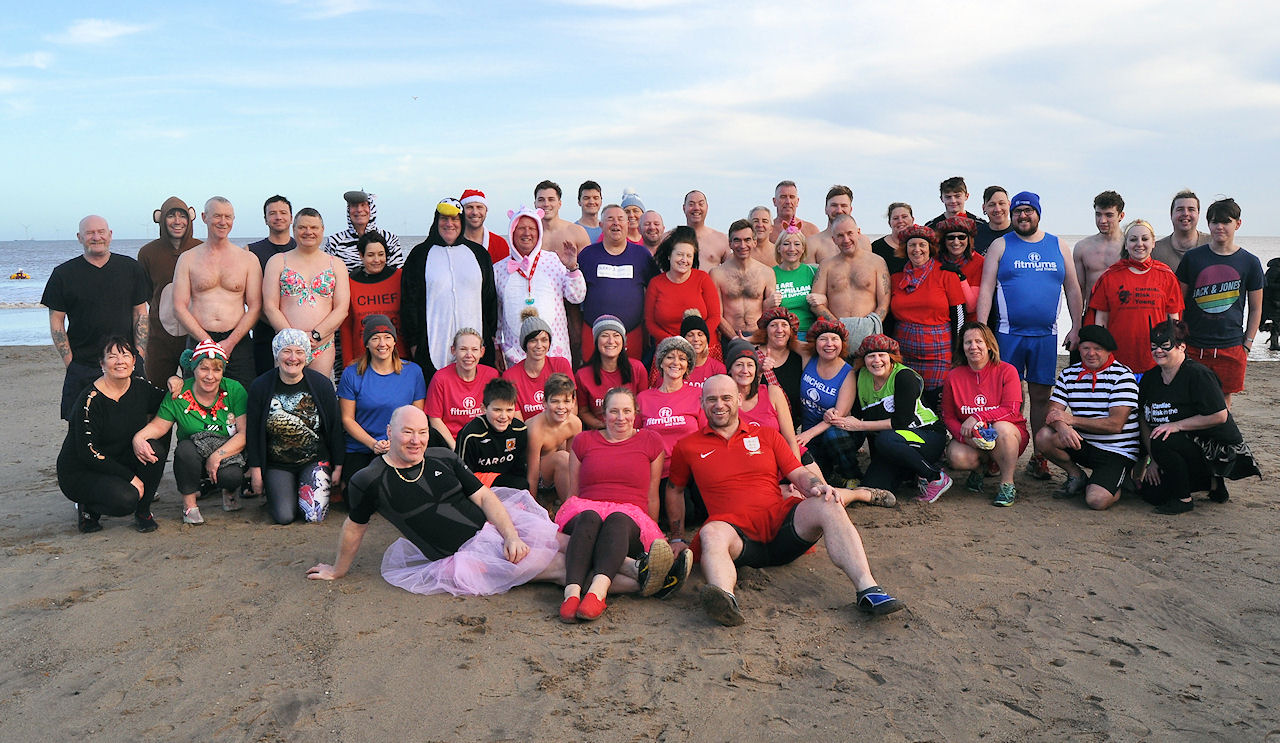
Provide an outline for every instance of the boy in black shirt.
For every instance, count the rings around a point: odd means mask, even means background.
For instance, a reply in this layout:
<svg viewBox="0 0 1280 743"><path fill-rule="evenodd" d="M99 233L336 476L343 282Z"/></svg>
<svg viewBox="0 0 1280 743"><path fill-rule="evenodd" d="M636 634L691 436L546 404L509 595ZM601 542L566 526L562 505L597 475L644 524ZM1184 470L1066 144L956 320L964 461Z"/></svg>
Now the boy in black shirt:
<svg viewBox="0 0 1280 743"><path fill-rule="evenodd" d="M536 479L530 483L527 458L528 434L526 423L516 417L517 394L514 385L505 379L497 378L486 384L483 394L485 413L471 421L460 430L457 437L456 452L466 466L486 485L536 491Z"/></svg>

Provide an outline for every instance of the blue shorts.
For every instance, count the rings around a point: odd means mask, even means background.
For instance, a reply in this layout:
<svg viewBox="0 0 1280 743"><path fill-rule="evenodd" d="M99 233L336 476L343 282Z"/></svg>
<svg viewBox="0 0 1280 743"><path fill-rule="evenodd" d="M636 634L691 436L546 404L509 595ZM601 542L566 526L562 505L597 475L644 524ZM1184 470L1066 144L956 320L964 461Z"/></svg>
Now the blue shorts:
<svg viewBox="0 0 1280 743"><path fill-rule="evenodd" d="M1020 377L1027 382L1048 386L1052 386L1055 381L1058 360L1056 335L1034 336L1023 336L997 332L996 336L1000 349L1000 359L1014 366Z"/></svg>

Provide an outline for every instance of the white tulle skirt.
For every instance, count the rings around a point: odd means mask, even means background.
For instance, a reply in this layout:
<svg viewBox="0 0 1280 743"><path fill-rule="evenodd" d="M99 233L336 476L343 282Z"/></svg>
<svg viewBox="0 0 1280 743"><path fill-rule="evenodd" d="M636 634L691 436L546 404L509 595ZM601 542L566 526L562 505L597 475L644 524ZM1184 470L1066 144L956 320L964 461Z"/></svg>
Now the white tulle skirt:
<svg viewBox="0 0 1280 743"><path fill-rule="evenodd" d="M456 596L494 595L528 582L545 570L560 550L557 534L559 530L548 514L527 491L507 488L493 488L510 515L520 537L531 549L519 563L513 564L504 557L502 536L489 522L451 556L437 560L428 560L414 544L402 537L387 547L380 572L388 583L414 593L427 595L447 592Z"/></svg>

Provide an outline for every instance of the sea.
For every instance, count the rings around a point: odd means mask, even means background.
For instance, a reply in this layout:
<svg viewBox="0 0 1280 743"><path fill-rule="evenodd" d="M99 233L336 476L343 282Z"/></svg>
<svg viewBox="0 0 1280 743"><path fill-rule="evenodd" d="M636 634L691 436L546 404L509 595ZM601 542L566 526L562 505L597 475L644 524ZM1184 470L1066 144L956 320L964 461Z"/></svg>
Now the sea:
<svg viewBox="0 0 1280 743"><path fill-rule="evenodd" d="M76 240L22 240L18 241L0 241L0 346L23 345L36 346L51 345L47 309L40 304L41 295L52 270L61 263L82 253L82 248ZM1238 236L1237 243L1259 257L1264 268L1270 259L1280 257L1280 236ZM139 249L153 238L114 239L111 248L113 252L136 258ZM1280 361L1280 352L1267 351L1269 336L1261 332L1249 360ZM1063 301L1058 324L1062 335L1071 328ZM401 243L406 249L421 241L423 237L401 236ZM24 271L32 277L25 280L8 279L9 275L20 270ZM232 241L242 245L262 239L233 237ZM1084 236L1063 235L1064 239L1073 244Z"/></svg>

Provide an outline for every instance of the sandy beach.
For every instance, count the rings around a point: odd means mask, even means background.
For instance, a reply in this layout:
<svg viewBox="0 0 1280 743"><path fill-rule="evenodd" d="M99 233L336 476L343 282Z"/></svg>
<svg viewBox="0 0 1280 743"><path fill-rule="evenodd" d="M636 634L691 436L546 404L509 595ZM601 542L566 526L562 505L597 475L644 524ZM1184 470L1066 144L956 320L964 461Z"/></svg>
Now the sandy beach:
<svg viewBox="0 0 1280 743"><path fill-rule="evenodd" d="M415 596L385 584L377 570L395 530L376 518L350 577L332 584L304 579L305 568L334 554L342 513L319 525L273 526L257 500L229 515L210 502L204 527L183 526L171 475L167 472L154 513L162 526L155 534L137 534L127 518L105 519L102 533L78 535L72 506L56 487L54 461L66 430L56 412L62 373L51 347L0 347L0 368L7 383L0 476L5 481L0 610L8 647L0 671L0 740L423 741L614 740L1134 741L1280 740L1280 539L1280 512L1272 479L1232 482L1230 502L1218 506L1199 497L1192 514L1158 517L1147 504L1131 499L1102 514L1048 497L1055 484L1018 479L1020 498L1014 508L998 509L958 485L935 504L852 509L878 579L910 608L884 619L864 618L852 605L854 590L819 549L787 567L744 571L738 593L748 624L734 629L713 625L698 608L699 573L684 592L665 602L618 596L596 624L567 626L555 620L559 588L534 584L489 599ZM1280 393L1280 364L1254 363L1234 412L1265 473L1280 474L1280 439L1273 421Z"/></svg>

